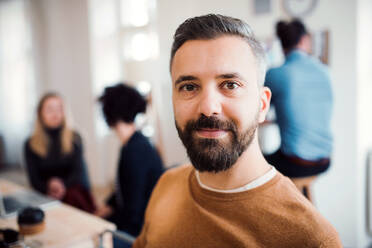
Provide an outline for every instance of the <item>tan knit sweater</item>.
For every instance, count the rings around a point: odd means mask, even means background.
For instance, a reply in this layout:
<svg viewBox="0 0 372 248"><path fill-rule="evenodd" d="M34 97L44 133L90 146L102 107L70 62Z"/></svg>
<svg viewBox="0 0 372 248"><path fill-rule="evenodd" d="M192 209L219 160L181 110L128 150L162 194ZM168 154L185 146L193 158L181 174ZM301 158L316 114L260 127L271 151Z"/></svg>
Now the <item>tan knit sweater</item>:
<svg viewBox="0 0 372 248"><path fill-rule="evenodd" d="M309 247L325 247L330 248L342 246L336 231L298 191L289 179L279 173L271 180L263 185L248 191L237 193L222 193L214 192L201 188L196 179L194 169L190 166L183 166L169 171L162 176L152 194L145 216L145 224L140 235L134 244L134 248L144 247L149 248L173 248L200 247L204 248L245 247L254 247L287 248L298 247L302 248Z"/></svg>

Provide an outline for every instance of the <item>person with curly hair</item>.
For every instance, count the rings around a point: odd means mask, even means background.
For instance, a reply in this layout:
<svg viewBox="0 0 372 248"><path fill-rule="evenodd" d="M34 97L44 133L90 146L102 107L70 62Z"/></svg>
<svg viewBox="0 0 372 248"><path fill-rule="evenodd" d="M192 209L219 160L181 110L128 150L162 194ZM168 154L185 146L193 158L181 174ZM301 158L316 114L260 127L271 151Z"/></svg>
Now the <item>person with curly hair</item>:
<svg viewBox="0 0 372 248"><path fill-rule="evenodd" d="M163 167L161 159L158 153L147 138L139 131L137 131L134 121L137 114L146 112L147 101L133 88L122 83L105 88L103 95L98 99L102 106L103 114L107 124L114 130L122 145L121 149L119 162L117 171L116 190L108 200L106 206L104 206L97 211L97 215L108 219L116 224L119 230L127 232L132 235L137 236L142 228L145 210L152 191L158 179L163 171Z"/></svg>

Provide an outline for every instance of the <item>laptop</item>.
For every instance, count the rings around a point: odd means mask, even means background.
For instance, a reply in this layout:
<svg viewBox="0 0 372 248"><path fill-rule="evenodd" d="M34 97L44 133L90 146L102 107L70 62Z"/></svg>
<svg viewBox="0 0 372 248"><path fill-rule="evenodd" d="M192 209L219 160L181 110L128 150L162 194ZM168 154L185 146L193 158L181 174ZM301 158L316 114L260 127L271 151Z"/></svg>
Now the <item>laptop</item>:
<svg viewBox="0 0 372 248"><path fill-rule="evenodd" d="M43 195L39 193L27 190L21 190L23 191L18 191L8 195L3 196L0 191L0 218L6 218L14 216L21 210L26 207L32 206L33 207L38 207L44 210L50 207L60 204L60 201Z"/></svg>

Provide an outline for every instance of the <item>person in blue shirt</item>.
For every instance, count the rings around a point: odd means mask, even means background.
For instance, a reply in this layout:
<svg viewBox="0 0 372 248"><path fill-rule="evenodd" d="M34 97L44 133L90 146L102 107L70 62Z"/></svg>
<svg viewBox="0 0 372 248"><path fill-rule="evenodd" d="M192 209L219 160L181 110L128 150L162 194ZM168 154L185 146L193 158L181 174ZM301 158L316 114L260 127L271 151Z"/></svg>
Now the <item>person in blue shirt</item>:
<svg viewBox="0 0 372 248"><path fill-rule="evenodd" d="M105 88L104 92L99 99L106 122L115 132L122 144L117 172L116 188L115 191L106 203L107 205L99 209L96 214L113 222L117 225L118 229L126 232L134 236L138 236L143 224L145 210L152 191L156 183L163 171L163 165L160 156L147 137L137 130L134 121L138 113L144 113L146 110L147 101L141 96L137 90L120 82L119 84ZM120 247L118 246L115 241L115 247Z"/></svg>
<svg viewBox="0 0 372 248"><path fill-rule="evenodd" d="M315 59L309 56L311 49L311 39L303 23L299 20L294 19L290 22L281 21L276 24L276 32L281 42L282 47L285 54L285 61L282 66L268 70L264 84L272 90L272 104L274 105L276 116L276 121L279 127L281 139L281 144L279 149L273 154L265 156L268 162L275 166L281 173L291 178L307 177L317 175L327 170L329 166L333 140L331 130L331 123L333 99L330 76L327 67Z"/></svg>

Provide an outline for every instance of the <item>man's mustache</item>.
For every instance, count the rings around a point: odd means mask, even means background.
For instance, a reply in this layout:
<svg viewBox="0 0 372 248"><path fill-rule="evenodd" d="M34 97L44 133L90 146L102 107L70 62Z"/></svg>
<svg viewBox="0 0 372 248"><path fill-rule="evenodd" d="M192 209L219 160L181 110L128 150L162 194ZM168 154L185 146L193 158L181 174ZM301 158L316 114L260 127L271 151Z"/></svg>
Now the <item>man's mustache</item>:
<svg viewBox="0 0 372 248"><path fill-rule="evenodd" d="M195 121L189 121L186 128L193 131L197 130L206 129L217 129L221 130L230 131L235 130L234 122L230 121L222 120L216 117L208 117L203 115L200 117Z"/></svg>

